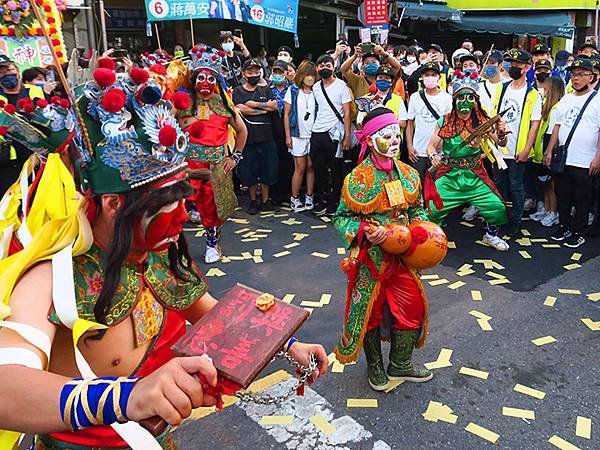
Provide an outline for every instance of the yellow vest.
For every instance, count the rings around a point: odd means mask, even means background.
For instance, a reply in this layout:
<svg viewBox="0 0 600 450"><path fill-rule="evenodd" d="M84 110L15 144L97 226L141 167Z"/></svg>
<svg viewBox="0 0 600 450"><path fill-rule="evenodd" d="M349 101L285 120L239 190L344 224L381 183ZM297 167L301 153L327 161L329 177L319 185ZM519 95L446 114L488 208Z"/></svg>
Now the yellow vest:
<svg viewBox="0 0 600 450"><path fill-rule="evenodd" d="M516 149L523 148L527 141L529 132L532 113L535 104L540 95L539 92L532 85L528 84L526 89L527 89L526 97L521 116L521 120L519 126L518 136ZM493 114L496 115L499 113L500 103L501 98L507 89L510 82L507 82L497 86L494 101ZM508 154L507 148L502 148L504 153Z"/></svg>
<svg viewBox="0 0 600 450"><path fill-rule="evenodd" d="M542 163L543 159L543 142L544 136L548 129L551 115L554 110L557 106L556 103L551 109L548 115L547 119L542 118L540 122L540 126L538 130L534 146L531 151L530 156L533 162L538 163Z"/></svg>
<svg viewBox="0 0 600 450"><path fill-rule="evenodd" d="M43 89L38 86L26 84L23 84L23 88L28 89L28 96L33 100L37 98L44 99L45 97ZM10 160L17 160L17 154L15 148L11 145L10 154ZM0 94L0 101L3 101L4 103L8 103L8 99L4 95ZM0 137L0 142L3 142L5 139L2 137Z"/></svg>

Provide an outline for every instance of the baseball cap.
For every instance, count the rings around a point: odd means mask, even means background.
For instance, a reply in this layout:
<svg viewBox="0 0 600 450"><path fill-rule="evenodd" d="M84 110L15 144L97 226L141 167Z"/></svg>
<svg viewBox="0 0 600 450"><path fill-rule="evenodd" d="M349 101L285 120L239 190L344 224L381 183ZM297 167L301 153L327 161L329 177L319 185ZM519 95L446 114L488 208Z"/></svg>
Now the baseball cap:
<svg viewBox="0 0 600 450"><path fill-rule="evenodd" d="M502 52L501 52L497 50L493 50L490 52L486 53L486 55L484 55L483 61L487 61L493 63L497 63L499 64L503 62L503 57Z"/></svg>
<svg viewBox="0 0 600 450"><path fill-rule="evenodd" d="M385 66L380 66L377 71L376 76L379 75L384 75L388 76L394 80L396 79L396 75L393 69L389 67Z"/></svg>
<svg viewBox="0 0 600 450"><path fill-rule="evenodd" d="M6 65L15 63L8 57L8 56L4 54L0 54L0 65Z"/></svg>
<svg viewBox="0 0 600 450"><path fill-rule="evenodd" d="M566 68L567 71L571 71L577 68L582 69L589 70L587 71L593 72L594 68L592 61L588 58L585 58L577 57L571 66L570 66Z"/></svg>
<svg viewBox="0 0 600 450"><path fill-rule="evenodd" d="M288 63L282 60L277 60L273 63L272 68L273 69L278 69L284 71L288 70L287 69Z"/></svg>
<svg viewBox="0 0 600 450"><path fill-rule="evenodd" d="M435 43L431 43L426 49L426 52L429 52L429 50L433 49L441 53L443 53L442 47L439 45Z"/></svg>
<svg viewBox="0 0 600 450"><path fill-rule="evenodd" d="M582 50L586 48L591 48L595 50L597 50L597 48L595 42L592 40L586 40L583 45L578 49L581 50Z"/></svg>
<svg viewBox="0 0 600 450"><path fill-rule="evenodd" d="M279 54L279 52L284 51L288 53L288 54L292 56L294 55L293 51L290 47L286 45L281 45L277 50L277 54Z"/></svg>
<svg viewBox="0 0 600 450"><path fill-rule="evenodd" d="M438 63L432 62L427 62L421 66L421 73L422 73L428 70L432 70L438 73L439 75L441 72L441 70Z"/></svg>
<svg viewBox="0 0 600 450"><path fill-rule="evenodd" d="M508 51L504 56L504 61L515 62L530 64L532 63L532 55L528 52L524 50L515 48Z"/></svg>
<svg viewBox="0 0 600 450"><path fill-rule="evenodd" d="M479 59L475 56L469 53L460 57L460 62L461 64L465 62L466 61L473 61L477 64L479 64Z"/></svg>
<svg viewBox="0 0 600 450"><path fill-rule="evenodd" d="M549 53L550 51L547 45L541 43L537 43L533 48L532 54L534 55L536 54L545 53Z"/></svg>
<svg viewBox="0 0 600 450"><path fill-rule="evenodd" d="M566 50L559 50L556 54L555 59L557 67L558 66L566 66L567 62L567 60L572 54Z"/></svg>
<svg viewBox="0 0 600 450"><path fill-rule="evenodd" d="M256 59L252 58L245 61L242 67L242 70L247 70L253 67L263 68L262 67L262 66Z"/></svg>
<svg viewBox="0 0 600 450"><path fill-rule="evenodd" d="M552 70L552 65L549 60L545 59L543 59L536 61L536 63L534 65L534 70L536 70L539 68L546 68L550 70Z"/></svg>

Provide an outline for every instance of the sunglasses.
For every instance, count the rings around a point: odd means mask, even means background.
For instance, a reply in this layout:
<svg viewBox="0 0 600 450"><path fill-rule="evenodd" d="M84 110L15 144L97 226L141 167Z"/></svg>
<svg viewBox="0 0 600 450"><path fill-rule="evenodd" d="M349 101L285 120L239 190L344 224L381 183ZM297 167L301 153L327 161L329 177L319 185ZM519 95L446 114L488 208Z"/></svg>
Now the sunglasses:
<svg viewBox="0 0 600 450"><path fill-rule="evenodd" d="M457 96L457 100L462 102L466 100L470 102L475 102L476 98L474 94L460 94L458 95Z"/></svg>

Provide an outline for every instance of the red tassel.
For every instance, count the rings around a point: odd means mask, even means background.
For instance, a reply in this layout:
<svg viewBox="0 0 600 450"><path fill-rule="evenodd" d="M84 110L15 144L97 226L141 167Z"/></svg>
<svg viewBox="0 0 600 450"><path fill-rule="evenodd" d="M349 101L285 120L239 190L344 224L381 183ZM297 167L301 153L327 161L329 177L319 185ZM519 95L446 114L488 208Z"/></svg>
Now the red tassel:
<svg viewBox="0 0 600 450"><path fill-rule="evenodd" d="M431 213L430 201L433 201L435 207L439 210L443 208L443 202L438 192L430 170L427 170L425 175L424 186L424 200L427 207L428 212Z"/></svg>

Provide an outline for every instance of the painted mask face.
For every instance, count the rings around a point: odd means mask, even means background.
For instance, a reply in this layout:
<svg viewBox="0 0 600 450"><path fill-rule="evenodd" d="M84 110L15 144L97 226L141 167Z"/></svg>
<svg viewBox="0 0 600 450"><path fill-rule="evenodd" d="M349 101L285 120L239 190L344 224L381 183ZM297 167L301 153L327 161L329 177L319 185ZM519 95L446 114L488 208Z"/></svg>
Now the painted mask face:
<svg viewBox="0 0 600 450"><path fill-rule="evenodd" d="M463 114L467 114L471 112L475 106L476 98L475 94L469 91L460 91L456 96L456 106L459 112Z"/></svg>
<svg viewBox="0 0 600 450"><path fill-rule="evenodd" d="M382 155L390 158L395 156L399 150L401 138L401 130L399 124L393 124L385 127L375 133L372 137L373 146L376 152Z"/></svg>
<svg viewBox="0 0 600 450"><path fill-rule="evenodd" d="M200 69L196 81L196 91L202 96L208 96L215 92L216 85L217 81L217 76L211 71L207 69Z"/></svg>
<svg viewBox="0 0 600 450"><path fill-rule="evenodd" d="M183 229L183 224L187 222L188 218L183 199L164 206L153 214L144 214L137 224L134 239L134 247L144 251L162 251L167 249L171 243L176 242Z"/></svg>

